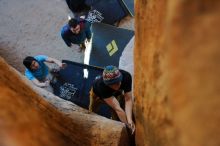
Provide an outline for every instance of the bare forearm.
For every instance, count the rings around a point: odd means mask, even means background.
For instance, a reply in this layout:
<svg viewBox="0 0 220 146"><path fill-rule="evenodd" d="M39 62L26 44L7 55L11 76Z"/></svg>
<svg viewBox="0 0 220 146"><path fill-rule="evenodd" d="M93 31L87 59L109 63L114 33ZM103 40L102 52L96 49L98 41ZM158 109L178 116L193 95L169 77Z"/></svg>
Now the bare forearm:
<svg viewBox="0 0 220 146"><path fill-rule="evenodd" d="M62 66L62 62L54 58L48 58L48 62L54 63L58 65L58 66Z"/></svg>
<svg viewBox="0 0 220 146"><path fill-rule="evenodd" d="M132 123L132 108L133 104L132 97L132 93L130 92L126 93L125 94L125 110L128 122L128 123Z"/></svg>
<svg viewBox="0 0 220 146"><path fill-rule="evenodd" d="M123 109L121 108L119 103L115 97L111 97L103 100L108 104L108 105L112 107L117 114L121 122L122 122L126 124L128 123L127 120L126 115Z"/></svg>
<svg viewBox="0 0 220 146"><path fill-rule="evenodd" d="M128 121L132 121L132 104L133 106L132 100L128 100L128 102L127 100L125 104L125 108L126 116Z"/></svg>
<svg viewBox="0 0 220 146"><path fill-rule="evenodd" d="M126 125L128 123L127 120L125 112L122 110L117 110L116 112L121 122L125 123Z"/></svg>
<svg viewBox="0 0 220 146"><path fill-rule="evenodd" d="M134 133L135 129L135 125L132 118L132 105L133 107L132 93L130 92L126 93L125 94L125 110L128 122L129 130L130 128L132 135Z"/></svg>
<svg viewBox="0 0 220 146"><path fill-rule="evenodd" d="M40 87L44 87L48 86L48 83L46 82L40 82L36 79L32 80L32 81L36 86Z"/></svg>

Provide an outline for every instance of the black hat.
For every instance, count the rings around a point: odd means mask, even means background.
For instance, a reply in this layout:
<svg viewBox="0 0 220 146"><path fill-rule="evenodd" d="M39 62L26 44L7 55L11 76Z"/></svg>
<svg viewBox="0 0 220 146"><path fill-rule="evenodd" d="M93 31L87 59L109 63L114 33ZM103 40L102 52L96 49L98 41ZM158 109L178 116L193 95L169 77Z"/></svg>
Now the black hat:
<svg viewBox="0 0 220 146"><path fill-rule="evenodd" d="M122 81L122 75L118 68L114 66L110 65L108 67L107 65L104 69L103 74L103 80L106 85L111 85Z"/></svg>
<svg viewBox="0 0 220 146"><path fill-rule="evenodd" d="M73 18L71 18L68 22L69 26L75 28L79 23L79 21L77 19Z"/></svg>
<svg viewBox="0 0 220 146"><path fill-rule="evenodd" d="M32 70L31 67L31 65L33 61L37 61L34 57L30 56L27 56L23 61L24 66L28 69L31 70Z"/></svg>

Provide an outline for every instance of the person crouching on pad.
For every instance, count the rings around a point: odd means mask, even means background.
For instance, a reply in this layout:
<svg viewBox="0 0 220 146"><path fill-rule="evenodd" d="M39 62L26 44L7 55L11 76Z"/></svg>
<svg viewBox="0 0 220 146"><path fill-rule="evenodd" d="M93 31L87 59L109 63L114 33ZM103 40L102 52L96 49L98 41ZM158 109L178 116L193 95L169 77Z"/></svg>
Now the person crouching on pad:
<svg viewBox="0 0 220 146"><path fill-rule="evenodd" d="M85 46L86 39L89 43L90 42L92 34L91 31L90 26L91 28L91 23L86 20L82 19L78 20L78 19L73 18L68 21L68 24L64 25L61 31L61 35L64 41L68 47L72 47L73 44L75 44L79 45L81 51L86 49L86 44Z"/></svg>
<svg viewBox="0 0 220 146"><path fill-rule="evenodd" d="M103 72L102 76L98 76L93 83L92 88L90 91L90 100L89 111L96 112L97 112L99 104L104 102L112 108L112 119L117 120L119 117L119 120L127 125L131 132L133 134L135 130L135 125L132 118L132 105L133 107L132 93L131 88L132 90L132 79L131 75L127 71L121 70L120 71L117 67L109 65L111 66L106 66Z"/></svg>
<svg viewBox="0 0 220 146"><path fill-rule="evenodd" d="M27 56L23 61L23 63L26 68L25 72L25 76L30 80L36 85L39 87L45 87L49 86L50 80L48 79L49 71L49 67L43 62L53 63L57 64L61 70L62 69L65 68L66 64L56 59L43 55L38 55L34 57L30 56ZM52 71L55 72L55 70Z"/></svg>

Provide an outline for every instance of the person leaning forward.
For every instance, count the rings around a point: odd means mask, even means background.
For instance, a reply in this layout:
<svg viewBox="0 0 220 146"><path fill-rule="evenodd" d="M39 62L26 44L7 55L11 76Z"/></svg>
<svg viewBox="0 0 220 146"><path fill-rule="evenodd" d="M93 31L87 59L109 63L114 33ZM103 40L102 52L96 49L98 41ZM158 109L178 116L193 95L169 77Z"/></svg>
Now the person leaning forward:
<svg viewBox="0 0 220 146"><path fill-rule="evenodd" d="M23 63L26 68L25 72L25 76L30 80L36 85L40 87L45 87L49 86L50 81L47 78L49 74L49 69L47 65L43 62L53 63L57 64L61 69L65 67L67 65L56 59L43 55L38 55L34 57L30 56L27 56L23 61Z"/></svg>
<svg viewBox="0 0 220 146"><path fill-rule="evenodd" d="M93 112L97 112L98 107L100 103L104 102L111 107L116 114L120 121L126 124L133 134L135 130L135 125L132 119L132 105L133 107L132 92L131 90L132 86L132 79L131 74L123 70L119 70L117 67L113 66L109 65L111 66L106 66L103 72L102 76L96 78L94 82L90 91L90 100L89 111ZM120 105L120 103L125 105L124 109L123 110L123 105ZM114 115L112 115L112 118L114 118ZM125 103L123 103L119 102L121 101Z"/></svg>
<svg viewBox="0 0 220 146"><path fill-rule="evenodd" d="M68 21L68 24L64 25L61 31L61 35L64 41L68 47L72 47L73 44L75 44L79 45L81 50L84 50L86 48L85 44L86 38L88 42L90 42L91 36L91 31L90 26L91 28L91 23L83 19L78 20L78 19L73 18Z"/></svg>

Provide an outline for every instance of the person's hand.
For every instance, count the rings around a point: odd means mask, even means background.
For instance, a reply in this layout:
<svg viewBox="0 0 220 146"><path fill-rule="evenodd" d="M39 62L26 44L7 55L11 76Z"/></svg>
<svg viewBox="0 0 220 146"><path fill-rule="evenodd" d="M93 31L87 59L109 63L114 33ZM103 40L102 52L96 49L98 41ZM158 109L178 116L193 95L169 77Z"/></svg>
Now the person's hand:
<svg viewBox="0 0 220 146"><path fill-rule="evenodd" d="M49 80L48 80L44 82L44 87L45 87L49 86L50 82Z"/></svg>
<svg viewBox="0 0 220 146"><path fill-rule="evenodd" d="M86 40L88 41L86 42L90 43L91 39L92 38Z"/></svg>
<svg viewBox="0 0 220 146"><path fill-rule="evenodd" d="M60 69L64 69L67 65L66 63L61 63L61 61L58 65Z"/></svg>
<svg viewBox="0 0 220 146"><path fill-rule="evenodd" d="M131 134L134 134L135 129L135 125L133 121L132 121L127 124L129 129L130 129Z"/></svg>
<svg viewBox="0 0 220 146"><path fill-rule="evenodd" d="M68 65L66 63L62 63L60 67L62 69L63 69Z"/></svg>

